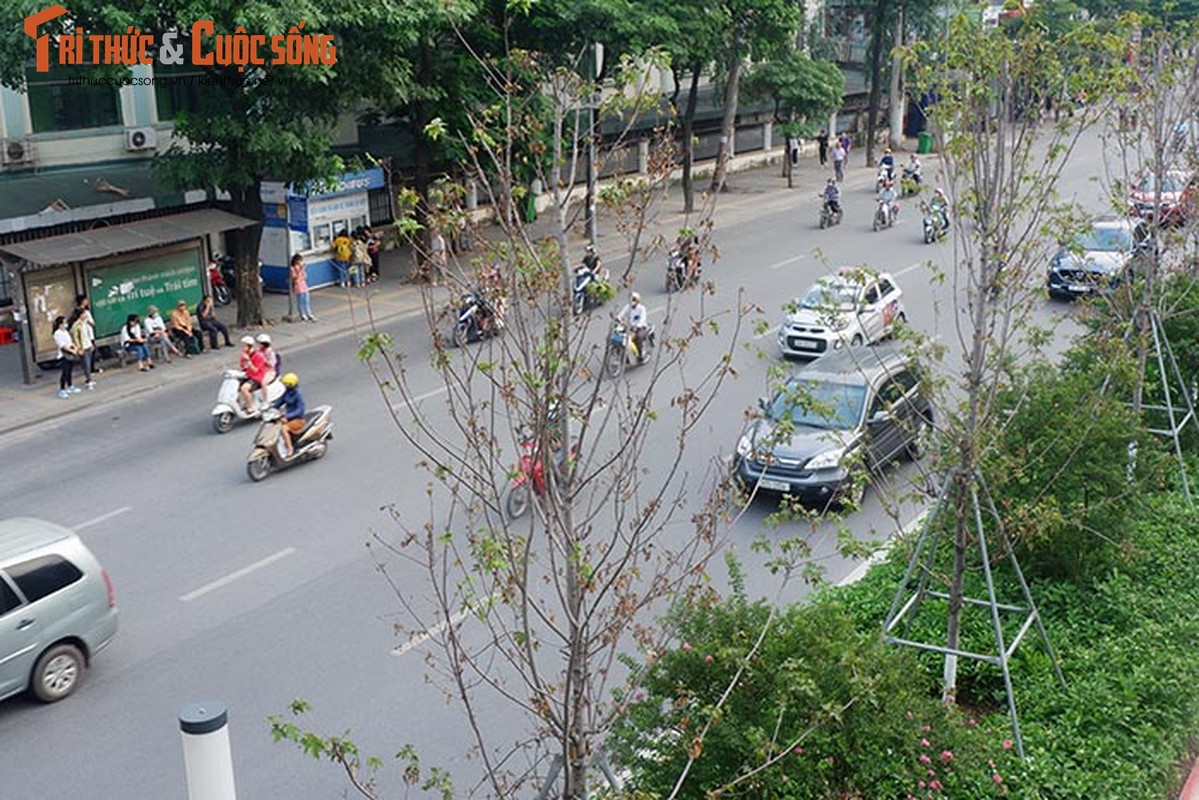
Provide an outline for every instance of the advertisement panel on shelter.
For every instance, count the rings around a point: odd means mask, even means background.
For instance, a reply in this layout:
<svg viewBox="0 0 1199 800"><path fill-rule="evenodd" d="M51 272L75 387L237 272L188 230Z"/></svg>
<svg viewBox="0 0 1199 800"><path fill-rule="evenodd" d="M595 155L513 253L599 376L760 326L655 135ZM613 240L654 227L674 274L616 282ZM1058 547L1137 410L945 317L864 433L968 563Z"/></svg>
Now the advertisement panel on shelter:
<svg viewBox="0 0 1199 800"><path fill-rule="evenodd" d="M41 270L27 274L24 279L35 360L40 361L54 360L57 356L57 349L53 340L53 321L58 316L69 317L74 307L75 290L70 267L61 267Z"/></svg>
<svg viewBox="0 0 1199 800"><path fill-rule="evenodd" d="M156 305L165 318L180 299L185 300L192 312L203 296L203 287L200 249L196 247L157 255L90 270L86 279L98 338L118 334L130 313L144 318L150 305Z"/></svg>

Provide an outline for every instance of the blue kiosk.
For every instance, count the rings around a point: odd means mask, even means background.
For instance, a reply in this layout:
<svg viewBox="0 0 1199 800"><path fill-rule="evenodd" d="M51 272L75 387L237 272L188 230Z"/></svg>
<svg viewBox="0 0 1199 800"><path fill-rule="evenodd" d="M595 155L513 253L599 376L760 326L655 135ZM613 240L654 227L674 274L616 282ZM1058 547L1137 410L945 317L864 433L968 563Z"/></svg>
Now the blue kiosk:
<svg viewBox="0 0 1199 800"><path fill-rule="evenodd" d="M260 244L261 273L265 291L289 292L289 265L292 254L299 253L305 258L309 288L313 289L337 283L337 275L332 263L331 242L340 230L350 231L369 224L369 191L385 187L384 171L380 168L344 174L331 183L327 181L313 181L300 189L277 182L264 182L261 190L264 223Z"/></svg>

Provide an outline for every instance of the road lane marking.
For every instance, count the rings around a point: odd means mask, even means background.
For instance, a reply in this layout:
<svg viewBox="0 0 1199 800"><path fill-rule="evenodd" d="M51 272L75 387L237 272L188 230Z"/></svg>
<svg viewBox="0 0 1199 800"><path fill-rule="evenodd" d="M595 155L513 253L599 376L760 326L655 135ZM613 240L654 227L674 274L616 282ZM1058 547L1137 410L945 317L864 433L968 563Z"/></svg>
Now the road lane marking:
<svg viewBox="0 0 1199 800"><path fill-rule="evenodd" d="M78 531L95 525L101 523L126 512L131 511L133 507L125 506L73 526L73 530Z"/></svg>
<svg viewBox="0 0 1199 800"><path fill-rule="evenodd" d="M464 609L451 616L449 619L437 624L422 632L414 635L405 643L394 648L389 653L395 657L399 657L424 644L428 640L445 632L449 627L458 625L473 613L473 609Z"/></svg>
<svg viewBox="0 0 1199 800"><path fill-rule="evenodd" d="M179 597L181 602L189 602L227 585L296 552L296 548L288 547L245 567L207 584Z"/></svg>
<svg viewBox="0 0 1199 800"><path fill-rule="evenodd" d="M870 568L884 561L888 555L891 548L897 539L909 536L925 523L927 517L931 511L931 507L927 507L902 528L898 535L890 537L875 551L867 559L860 563L849 573L835 584L839 587L850 585L860 580L866 575Z"/></svg>
<svg viewBox="0 0 1199 800"><path fill-rule="evenodd" d="M772 270L777 269L804 259L807 257L804 253L767 266L766 269Z"/></svg>
<svg viewBox="0 0 1199 800"><path fill-rule="evenodd" d="M776 333L780 329L781 325L775 325L769 329L752 337L756 340L764 338Z"/></svg>
<svg viewBox="0 0 1199 800"><path fill-rule="evenodd" d="M896 272L892 273L894 277L901 277L915 270L927 265L928 261L924 260L907 266Z"/></svg>

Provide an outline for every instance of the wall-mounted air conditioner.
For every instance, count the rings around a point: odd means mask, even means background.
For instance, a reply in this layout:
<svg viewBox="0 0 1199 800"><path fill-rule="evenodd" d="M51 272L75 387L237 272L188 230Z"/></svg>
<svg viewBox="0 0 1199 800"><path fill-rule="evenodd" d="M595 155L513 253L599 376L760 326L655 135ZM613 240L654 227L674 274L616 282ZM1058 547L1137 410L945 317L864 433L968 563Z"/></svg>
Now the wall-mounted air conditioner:
<svg viewBox="0 0 1199 800"><path fill-rule="evenodd" d="M2 140L2 150L0 150L0 161L5 166L31 164L34 160L34 150L32 141L27 138L11 138Z"/></svg>
<svg viewBox="0 0 1199 800"><path fill-rule="evenodd" d="M150 150L155 150L157 147L157 131L152 128L146 127L144 128L134 128L125 130L126 138L126 150L132 152Z"/></svg>

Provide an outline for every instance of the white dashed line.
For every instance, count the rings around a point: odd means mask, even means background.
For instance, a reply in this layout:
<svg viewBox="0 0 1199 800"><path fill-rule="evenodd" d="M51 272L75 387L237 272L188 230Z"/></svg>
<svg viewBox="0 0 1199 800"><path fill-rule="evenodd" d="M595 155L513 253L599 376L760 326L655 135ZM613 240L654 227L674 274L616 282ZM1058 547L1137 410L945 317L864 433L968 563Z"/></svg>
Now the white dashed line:
<svg viewBox="0 0 1199 800"><path fill-rule="evenodd" d="M181 602L189 602L225 586L296 552L296 548L288 547L245 567L207 584L179 597Z"/></svg>
<svg viewBox="0 0 1199 800"><path fill-rule="evenodd" d="M132 510L132 507L125 506L78 524L73 529L77 531L99 524L119 515Z"/></svg>

